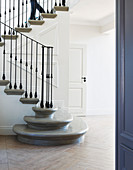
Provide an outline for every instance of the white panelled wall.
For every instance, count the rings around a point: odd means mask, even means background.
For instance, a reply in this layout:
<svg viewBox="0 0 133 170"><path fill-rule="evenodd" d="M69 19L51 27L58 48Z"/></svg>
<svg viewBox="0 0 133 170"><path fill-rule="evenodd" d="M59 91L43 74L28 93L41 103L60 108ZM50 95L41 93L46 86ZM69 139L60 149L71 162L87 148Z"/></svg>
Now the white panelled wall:
<svg viewBox="0 0 133 170"><path fill-rule="evenodd" d="M70 42L74 44L83 44L87 46L87 107L87 113L88 115L92 115L97 114L95 115L104 114L114 114L115 108L115 31L113 30L108 31L110 32L102 33L100 31L100 27L96 26L73 25L72 25L70 27Z"/></svg>

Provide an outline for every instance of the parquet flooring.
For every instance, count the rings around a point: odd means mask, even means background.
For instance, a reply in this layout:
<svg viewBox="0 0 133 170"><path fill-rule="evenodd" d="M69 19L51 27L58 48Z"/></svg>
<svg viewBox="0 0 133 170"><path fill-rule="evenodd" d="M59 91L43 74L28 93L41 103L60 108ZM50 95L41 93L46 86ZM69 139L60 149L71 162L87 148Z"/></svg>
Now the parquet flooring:
<svg viewBox="0 0 133 170"><path fill-rule="evenodd" d="M50 147L38 146L29 145L20 143L16 140L15 136L0 136L0 170L114 170L114 123L113 116L108 115L106 116L92 116L82 118L86 120L90 129L86 135L84 143L75 145L70 145Z"/></svg>

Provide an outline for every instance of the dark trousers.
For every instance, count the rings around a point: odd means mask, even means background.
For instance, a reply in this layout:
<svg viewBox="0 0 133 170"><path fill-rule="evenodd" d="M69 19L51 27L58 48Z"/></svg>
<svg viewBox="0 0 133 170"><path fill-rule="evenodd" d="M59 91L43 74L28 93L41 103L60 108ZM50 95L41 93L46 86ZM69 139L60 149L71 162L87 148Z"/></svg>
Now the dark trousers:
<svg viewBox="0 0 133 170"><path fill-rule="evenodd" d="M31 0L31 14L30 19L31 19L35 20L36 18L35 19L36 12L36 8L40 13L44 13L45 12L43 8L38 4L36 0Z"/></svg>

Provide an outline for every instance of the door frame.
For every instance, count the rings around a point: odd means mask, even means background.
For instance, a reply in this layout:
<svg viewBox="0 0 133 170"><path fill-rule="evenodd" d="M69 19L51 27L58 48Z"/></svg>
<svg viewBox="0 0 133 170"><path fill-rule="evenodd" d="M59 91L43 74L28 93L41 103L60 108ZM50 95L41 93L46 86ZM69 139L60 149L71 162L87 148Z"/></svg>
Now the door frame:
<svg viewBox="0 0 133 170"><path fill-rule="evenodd" d="M69 47L69 51L72 47L73 49L76 48L82 48L84 52L85 57L84 58L83 65L86 64L86 68L83 67L83 71L82 69L83 74L86 74L86 75L82 75L82 76L86 76L87 77L87 49L87 45L83 43L84 44L80 43L81 44L77 43L71 43ZM86 116L87 115L87 82L86 85L84 94L86 91L86 94L83 95L86 96L85 98L84 105L83 103L85 110L84 108L85 112L84 110L85 114L84 113L82 114L76 114L74 113L75 116ZM69 90L70 88L70 82L69 84ZM69 102L69 96L68 98L68 104Z"/></svg>

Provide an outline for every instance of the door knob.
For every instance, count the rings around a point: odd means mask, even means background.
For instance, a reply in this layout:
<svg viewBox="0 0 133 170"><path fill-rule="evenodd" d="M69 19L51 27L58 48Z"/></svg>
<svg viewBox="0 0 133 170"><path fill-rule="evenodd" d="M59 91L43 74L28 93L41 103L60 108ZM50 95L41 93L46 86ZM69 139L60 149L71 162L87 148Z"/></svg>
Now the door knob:
<svg viewBox="0 0 133 170"><path fill-rule="evenodd" d="M84 81L85 83L86 81L86 77L82 77L82 78Z"/></svg>

